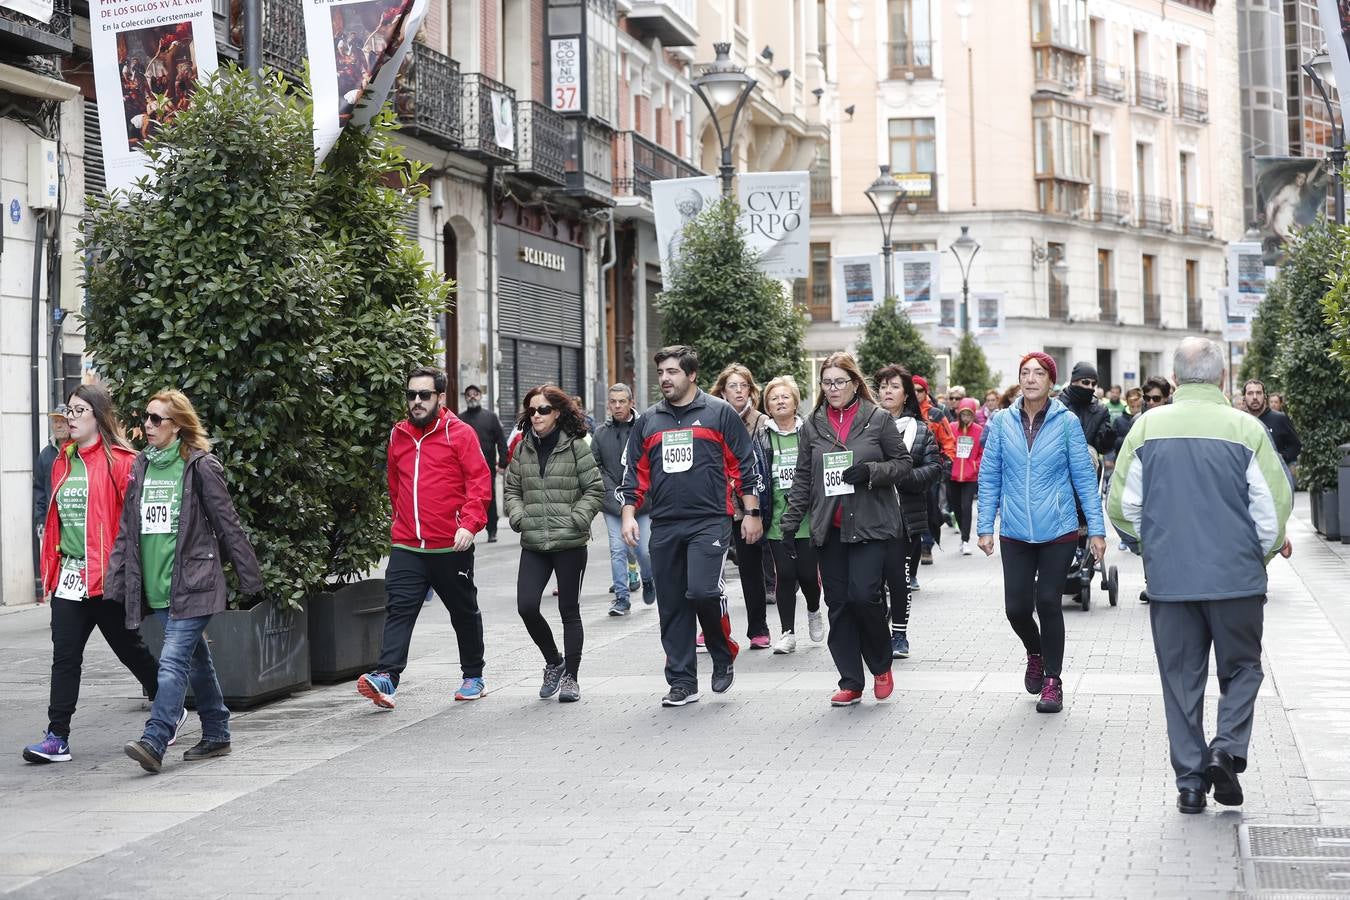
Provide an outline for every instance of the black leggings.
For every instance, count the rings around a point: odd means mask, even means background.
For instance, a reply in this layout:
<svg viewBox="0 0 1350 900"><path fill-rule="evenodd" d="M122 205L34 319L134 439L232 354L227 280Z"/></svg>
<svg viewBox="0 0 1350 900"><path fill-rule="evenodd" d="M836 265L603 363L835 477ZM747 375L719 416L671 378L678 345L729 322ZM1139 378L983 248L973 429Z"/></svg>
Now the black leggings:
<svg viewBox="0 0 1350 900"><path fill-rule="evenodd" d="M969 542L971 533L973 504L977 493L978 481L964 482L952 481L949 487L958 522L962 543Z"/></svg>
<svg viewBox="0 0 1350 900"><path fill-rule="evenodd" d="M916 534L912 537L899 537L887 542L884 572L885 585L889 596L891 632L903 634L907 633L912 603L912 592L910 588L910 578L917 571L923 547L922 534Z"/></svg>
<svg viewBox="0 0 1350 900"><path fill-rule="evenodd" d="M124 605L97 595L78 602L53 596L50 602L53 653L51 675L48 730L60 737L69 739L72 718L77 706L81 681L84 650L93 631L97 628L119 660L140 683L148 698L153 701L158 688L158 663L145 644L139 630L126 628Z"/></svg>
<svg viewBox="0 0 1350 900"><path fill-rule="evenodd" d="M800 587L809 611L814 612L820 609L820 581L816 551L809 538L796 538L793 543L796 554L795 560L787 555L787 541L779 540L768 541L777 572L777 577L775 598L783 634L795 632L795 607L797 588Z"/></svg>
<svg viewBox="0 0 1350 900"><path fill-rule="evenodd" d="M1012 628L1022 641L1028 654L1043 655L1045 675L1059 677L1063 666L1065 635L1062 605L1063 587L1076 550L1076 542L1035 544L1003 540L1001 544L1005 591L1005 611ZM1040 626L1038 630L1033 611L1039 619Z"/></svg>
<svg viewBox="0 0 1350 900"><path fill-rule="evenodd" d="M541 651L547 664L556 665L560 660L565 662L566 672L575 678L579 672L584 637L579 602L580 589L587 561L587 547L545 553L522 549L517 582L517 601L518 611L530 636ZM559 611L563 626L564 655L560 657L551 629L540 611L542 596L550 577L557 573Z"/></svg>
<svg viewBox="0 0 1350 900"><path fill-rule="evenodd" d="M733 522L732 529L736 552L736 558L747 614L747 637L768 636L766 588L763 567L763 540L751 545L742 538L740 522Z"/></svg>

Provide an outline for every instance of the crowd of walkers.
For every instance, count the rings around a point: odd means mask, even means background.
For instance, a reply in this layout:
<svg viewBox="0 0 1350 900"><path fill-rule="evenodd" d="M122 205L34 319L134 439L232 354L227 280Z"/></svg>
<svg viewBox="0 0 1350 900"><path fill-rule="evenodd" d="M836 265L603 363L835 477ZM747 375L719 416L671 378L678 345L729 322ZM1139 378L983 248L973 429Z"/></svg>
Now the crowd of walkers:
<svg viewBox="0 0 1350 900"><path fill-rule="evenodd" d="M1182 811L1198 811L1211 785L1219 803L1238 802L1257 687L1266 561L1282 550L1298 438L1285 415L1270 409L1259 381L1246 385L1243 415L1223 401L1213 342L1187 338L1178 351L1175 400L1168 379L1150 378L1140 391L1103 393L1094 366L1080 362L1058 390L1056 360L1036 350L1019 359L1017 385L980 402L954 387L942 404L923 377L896 363L867 375L849 353L833 353L819 364L815 399L805 401L793 376L775 375L761 388L749 368L731 363L703 391L697 350L676 344L653 357L662 400L639 414L627 384L610 387L606 420L595 429L579 402L554 384L526 392L509 439L473 385L458 416L447 405L445 372L420 367L407 378L405 417L389 433L386 468L392 511L385 628L377 665L357 680L357 691L380 708L394 708L415 624L427 598L440 597L455 629L462 677L456 701L485 697L483 625L474 577L475 535L497 538L496 475L504 476L502 513L521 540L516 585L517 613L544 660L539 697L579 702L584 636L580 602L593 520L603 515L609 540L611 616L627 616L637 595L658 610L667 689L661 705L678 708L699 701L698 652L708 653L714 694L732 689L738 652L722 572L733 553L745 603L746 646L784 656L798 650L797 596L805 599L807 636L826 643L839 677L831 706L858 705L870 683L877 701L894 692L893 661L911 656L910 623L921 570L948 524L959 534L961 555L999 553L1006 619L1025 653L1023 685L1043 714L1065 709L1062 587L1072 567L1100 565L1107 552L1103 495L1126 550L1142 552ZM146 399L140 430L148 446L133 451L106 389L90 383L75 389L52 428L58 440L43 476L41 571L51 604L53 651L50 707L43 739L22 752L31 763L68 761L84 648L95 627L150 697L151 717L125 754L156 773L186 720L185 693L192 687L203 737L183 758L205 759L231 752L229 718L204 632L229 596L222 563L232 564L240 595L262 595L263 577L203 425L185 394L168 389ZM1158 553L1193 519L1196 531L1236 545L1245 557L1206 571ZM1234 702L1221 705L1216 741L1202 741L1203 674L1211 645ZM163 649L152 657L138 627L152 615L163 623ZM562 632L561 650L542 603L552 583ZM1230 442L1218 463L1205 462L1217 438ZM780 637L773 641L767 606L776 606Z"/></svg>

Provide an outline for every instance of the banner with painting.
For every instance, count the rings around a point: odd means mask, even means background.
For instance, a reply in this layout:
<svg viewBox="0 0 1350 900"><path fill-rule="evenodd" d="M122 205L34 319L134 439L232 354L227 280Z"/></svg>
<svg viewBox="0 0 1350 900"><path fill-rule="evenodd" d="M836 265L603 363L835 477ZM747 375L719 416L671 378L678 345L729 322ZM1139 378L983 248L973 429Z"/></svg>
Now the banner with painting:
<svg viewBox="0 0 1350 900"><path fill-rule="evenodd" d="M651 182L652 198L662 279L668 285L673 275L673 265L678 259L685 228L720 200L721 194L717 178L710 175L690 178L658 180Z"/></svg>
<svg viewBox="0 0 1350 900"><path fill-rule="evenodd" d="M110 0L90 0L90 36L107 191L134 189L135 181L149 172L143 145L187 106L200 80L213 74L217 67L214 18L211 0L147 0L143 3L127 4Z"/></svg>
<svg viewBox="0 0 1350 900"><path fill-rule="evenodd" d="M997 340L1001 338L1004 328L1004 294L1000 292L972 292L969 301L970 308L969 313L972 317L971 330L974 337L980 340Z"/></svg>
<svg viewBox="0 0 1350 900"><path fill-rule="evenodd" d="M1297 229L1309 226L1323 217L1331 174L1325 160L1319 159L1273 157L1255 157L1254 164L1256 207L1260 228L1263 258L1265 266L1279 266L1285 261L1287 244Z"/></svg>
<svg viewBox="0 0 1350 900"><path fill-rule="evenodd" d="M884 289L881 260L878 254L838 256L833 258L834 309L836 319L842 327L862 327L870 313L881 304Z"/></svg>
<svg viewBox="0 0 1350 900"><path fill-rule="evenodd" d="M1255 242L1235 242L1227 245L1228 274L1228 288L1235 303L1249 309L1255 309L1265 298L1267 287L1267 273L1263 255L1262 244Z"/></svg>
<svg viewBox="0 0 1350 900"><path fill-rule="evenodd" d="M930 324L940 321L941 263L939 252L931 251L908 251L893 253L894 278L900 306L913 324Z"/></svg>

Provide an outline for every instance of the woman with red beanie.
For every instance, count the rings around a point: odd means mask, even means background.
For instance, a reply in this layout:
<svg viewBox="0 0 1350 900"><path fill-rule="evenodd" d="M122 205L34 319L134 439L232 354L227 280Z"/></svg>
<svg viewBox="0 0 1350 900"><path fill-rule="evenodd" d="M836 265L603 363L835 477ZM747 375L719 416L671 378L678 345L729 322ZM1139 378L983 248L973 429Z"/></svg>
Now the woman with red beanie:
<svg viewBox="0 0 1350 900"><path fill-rule="evenodd" d="M1048 397L1056 376L1055 361L1039 350L1025 355L1018 364L1021 395L1005 413L993 418L978 475L980 501L978 521L979 547L988 555L994 554L994 519L998 515L1004 578L1005 614L1028 653L1023 687L1030 693L1039 695L1038 712L1060 713L1064 702L1062 676L1065 639L1061 591L1076 550L1079 528L1075 494L1086 515L1091 552L1099 562L1105 555L1104 519L1096 484L1096 473L1080 423L1061 402Z"/></svg>

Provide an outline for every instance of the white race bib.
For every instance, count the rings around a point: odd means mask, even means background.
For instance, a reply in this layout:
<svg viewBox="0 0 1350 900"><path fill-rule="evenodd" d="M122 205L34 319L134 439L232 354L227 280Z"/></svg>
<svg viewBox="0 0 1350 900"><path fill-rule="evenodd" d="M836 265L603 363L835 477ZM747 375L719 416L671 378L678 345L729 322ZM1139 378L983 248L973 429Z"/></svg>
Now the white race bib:
<svg viewBox="0 0 1350 900"><path fill-rule="evenodd" d="M85 560L66 558L60 571L54 596L63 599L82 602L86 597L85 574Z"/></svg>
<svg viewBox="0 0 1350 900"><path fill-rule="evenodd" d="M666 431L662 433L662 464L663 472L669 474L689 471L692 467L694 447L694 439L692 429L675 431Z"/></svg>
<svg viewBox="0 0 1350 900"><path fill-rule="evenodd" d="M172 529L170 503L166 502L156 502L152 503L143 503L141 509L141 535L158 534L170 534Z"/></svg>
<svg viewBox="0 0 1350 900"><path fill-rule="evenodd" d="M775 450L773 474L775 489L784 492L790 491L793 484L797 459L797 450L793 449Z"/></svg>
<svg viewBox="0 0 1350 900"><path fill-rule="evenodd" d="M843 451L834 453L827 453L822 456L823 470L824 496L829 497L852 494L856 491L854 485L844 482L842 476L844 471L853 465L853 451Z"/></svg>
<svg viewBox="0 0 1350 900"><path fill-rule="evenodd" d="M958 436L956 440L956 456L960 459L967 459L971 456L974 445L974 440L973 436Z"/></svg>

